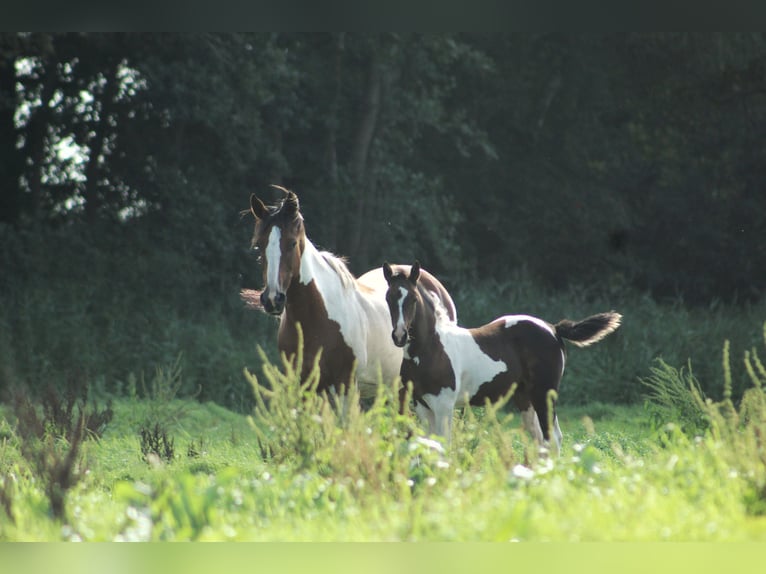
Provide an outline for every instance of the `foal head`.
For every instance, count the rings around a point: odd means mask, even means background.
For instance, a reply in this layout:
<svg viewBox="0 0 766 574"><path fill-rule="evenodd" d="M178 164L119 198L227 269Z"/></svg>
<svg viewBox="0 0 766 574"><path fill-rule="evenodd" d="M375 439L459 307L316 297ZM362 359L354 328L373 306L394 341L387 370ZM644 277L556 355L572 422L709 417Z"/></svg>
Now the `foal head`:
<svg viewBox="0 0 766 574"><path fill-rule="evenodd" d="M277 206L267 207L253 194L250 199L250 210L256 221L251 247L257 251L262 262L264 286L260 299L264 310L273 315L280 315L285 308L287 290L294 276L299 272L301 255L305 247L305 231L297 197L293 192L277 187L286 192L286 196Z"/></svg>
<svg viewBox="0 0 766 574"><path fill-rule="evenodd" d="M409 275L404 272L395 273L389 263L384 263L383 268L384 276L388 284L388 289L386 293L386 298L392 322L392 338L395 345L399 347L404 347L408 340L411 326L416 314L417 306L417 284L420 273L420 265L417 260L411 268Z"/></svg>

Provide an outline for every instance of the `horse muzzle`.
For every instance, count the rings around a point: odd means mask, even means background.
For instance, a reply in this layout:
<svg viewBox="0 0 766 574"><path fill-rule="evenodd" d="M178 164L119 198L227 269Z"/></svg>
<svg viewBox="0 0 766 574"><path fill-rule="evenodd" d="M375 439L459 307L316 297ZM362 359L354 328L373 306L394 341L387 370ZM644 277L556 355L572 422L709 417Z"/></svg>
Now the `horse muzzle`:
<svg viewBox="0 0 766 574"><path fill-rule="evenodd" d="M263 309L269 314L274 315L280 315L284 310L286 299L285 293L279 292L272 298L268 290L264 290L260 298Z"/></svg>
<svg viewBox="0 0 766 574"><path fill-rule="evenodd" d="M408 334L406 331L402 334L398 334L397 331L392 331L392 339L395 345L400 348L405 346L408 340Z"/></svg>

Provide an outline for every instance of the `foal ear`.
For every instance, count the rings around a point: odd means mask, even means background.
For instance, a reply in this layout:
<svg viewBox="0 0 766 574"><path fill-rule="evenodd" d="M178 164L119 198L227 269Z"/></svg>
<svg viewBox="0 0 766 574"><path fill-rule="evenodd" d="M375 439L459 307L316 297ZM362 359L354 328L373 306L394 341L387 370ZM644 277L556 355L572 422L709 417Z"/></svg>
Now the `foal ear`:
<svg viewBox="0 0 766 574"><path fill-rule="evenodd" d="M420 269L420 264L417 259L412 266L410 272L408 279L413 285L416 284L419 278L421 267Z"/></svg>
<svg viewBox="0 0 766 574"><path fill-rule="evenodd" d="M384 262L383 267L383 272L385 280L390 283L391 280L393 276L393 271L389 263L388 262Z"/></svg>
<svg viewBox="0 0 766 574"><path fill-rule="evenodd" d="M261 200L254 195L256 194L251 194L250 199L250 210L256 219L262 219L268 214L268 210Z"/></svg>

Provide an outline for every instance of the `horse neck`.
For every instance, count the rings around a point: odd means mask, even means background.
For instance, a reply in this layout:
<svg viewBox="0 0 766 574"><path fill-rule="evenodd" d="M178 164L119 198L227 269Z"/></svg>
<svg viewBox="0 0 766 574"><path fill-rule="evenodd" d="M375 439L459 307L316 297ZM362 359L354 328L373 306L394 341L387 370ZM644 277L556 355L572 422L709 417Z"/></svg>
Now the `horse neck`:
<svg viewBox="0 0 766 574"><path fill-rule="evenodd" d="M341 292L344 288L343 281L338 272L333 269L322 254L307 237L304 237L304 247L301 257L299 271L293 279L288 290L287 305L291 302L291 292L300 291L313 282L315 288L321 297L333 296Z"/></svg>
<svg viewBox="0 0 766 574"><path fill-rule="evenodd" d="M413 356L423 356L438 343L436 329L436 314L435 305L430 294L418 284L417 292L416 307L415 315L411 324L411 328L413 337L408 344L408 353Z"/></svg>

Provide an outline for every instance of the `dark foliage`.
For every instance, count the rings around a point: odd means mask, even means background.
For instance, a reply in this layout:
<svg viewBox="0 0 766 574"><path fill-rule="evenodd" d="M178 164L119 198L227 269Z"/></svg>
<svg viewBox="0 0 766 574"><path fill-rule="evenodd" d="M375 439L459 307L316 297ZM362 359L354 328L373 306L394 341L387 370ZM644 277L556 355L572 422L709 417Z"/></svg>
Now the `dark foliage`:
<svg viewBox="0 0 766 574"><path fill-rule="evenodd" d="M17 433L24 440L43 439L47 436L64 439L72 444L78 435L84 435L80 438L100 438L114 415L110 399L102 410L93 400L91 409L87 409L87 387L71 382L63 386L63 395L52 386L47 386L41 399L39 409L25 390L17 390L11 393L11 403L17 419Z"/></svg>

